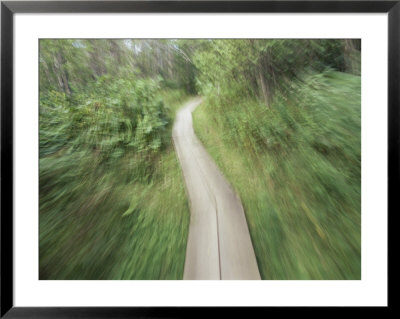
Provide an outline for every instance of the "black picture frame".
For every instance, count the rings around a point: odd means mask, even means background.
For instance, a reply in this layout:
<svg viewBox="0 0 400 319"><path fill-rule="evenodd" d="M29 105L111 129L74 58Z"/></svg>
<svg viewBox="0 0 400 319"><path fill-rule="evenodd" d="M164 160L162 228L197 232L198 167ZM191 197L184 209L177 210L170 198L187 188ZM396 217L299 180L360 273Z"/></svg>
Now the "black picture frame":
<svg viewBox="0 0 400 319"><path fill-rule="evenodd" d="M391 216L398 212L400 125L399 127L400 72L400 1L1 1L1 301L1 317L12 318L111 318L164 317L170 318L215 315L250 315L254 311L265 313L282 311L275 307L228 308L224 307L211 308L207 307L196 308L192 307L104 307L36 307L32 308L14 307L13 300L13 130L13 23L14 13L120 13L124 12L149 13L223 13L227 12L246 13L266 12L271 13L388 13L388 209L389 226ZM306 311L305 307L295 310L302 312ZM387 310L392 304L389 297ZM390 247L389 234L388 242ZM336 308L332 309L336 313Z"/></svg>

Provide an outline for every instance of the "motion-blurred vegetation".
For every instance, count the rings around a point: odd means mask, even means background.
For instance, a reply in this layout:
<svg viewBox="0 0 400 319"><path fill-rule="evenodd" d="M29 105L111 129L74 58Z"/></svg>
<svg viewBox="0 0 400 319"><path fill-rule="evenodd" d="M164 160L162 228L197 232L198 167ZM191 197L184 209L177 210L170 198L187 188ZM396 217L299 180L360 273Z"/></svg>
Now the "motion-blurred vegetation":
<svg viewBox="0 0 400 319"><path fill-rule="evenodd" d="M206 103L194 112L195 131L237 191L242 199L262 279L361 279L361 101L360 68L360 43L355 40L259 40L224 41L214 40L205 51L197 55L196 65L202 70L200 88L207 97Z"/></svg>
<svg viewBox="0 0 400 319"><path fill-rule="evenodd" d="M178 66L170 65L161 71L160 63L165 61L157 56L166 45L162 41L82 40L40 40L40 279L182 279L189 217L188 206L180 170L171 141L171 129L176 108L184 101L190 91L183 79L175 75L179 68L180 56L171 51L171 57L179 62Z"/></svg>
<svg viewBox="0 0 400 319"><path fill-rule="evenodd" d="M262 279L359 279L361 275L360 178L361 167L360 90L360 40L97 40L40 40L40 252L39 265L40 279L182 279L190 214L181 172L172 144L171 129L176 110L189 95L201 94L206 100L194 113L195 130L242 199Z"/></svg>

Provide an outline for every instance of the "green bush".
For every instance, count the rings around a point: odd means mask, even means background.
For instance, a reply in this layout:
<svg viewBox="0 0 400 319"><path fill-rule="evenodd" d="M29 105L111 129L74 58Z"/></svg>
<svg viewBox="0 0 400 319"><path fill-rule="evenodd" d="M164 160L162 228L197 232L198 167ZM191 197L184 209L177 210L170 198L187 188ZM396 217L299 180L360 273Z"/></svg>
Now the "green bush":
<svg viewBox="0 0 400 319"><path fill-rule="evenodd" d="M166 127L168 123L168 115L162 100L159 95L160 87L156 80L142 80L122 79L114 80L103 75L85 91L69 99L65 93L53 91L41 95L40 102L40 147L41 155L51 154L57 151L62 147L91 150L105 159L120 157L127 153L140 153L146 158L151 158L165 146Z"/></svg>

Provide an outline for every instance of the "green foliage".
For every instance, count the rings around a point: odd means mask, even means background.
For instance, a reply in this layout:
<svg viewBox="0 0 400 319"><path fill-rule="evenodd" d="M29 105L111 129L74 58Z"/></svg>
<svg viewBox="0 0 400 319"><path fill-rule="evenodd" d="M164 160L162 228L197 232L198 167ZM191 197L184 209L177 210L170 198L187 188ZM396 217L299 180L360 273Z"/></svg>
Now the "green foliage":
<svg viewBox="0 0 400 319"><path fill-rule="evenodd" d="M204 43L194 54L193 60L196 67L198 76L197 80L198 90L208 96L213 95L219 99L224 97L233 99L238 96L243 97L252 97L256 96L267 105L271 102L275 91L283 91L288 82L297 78L298 73L308 69L312 69L320 72L328 67L341 71L347 71L358 74L357 67L359 52L355 44L356 40L336 40L278 39L264 40L246 39L244 40L211 40Z"/></svg>
<svg viewBox="0 0 400 319"><path fill-rule="evenodd" d="M40 115L40 151L42 155L58 151L62 147L70 147L75 150L87 149L96 152L98 156L105 160L123 156L128 153L137 154L150 161L169 141L166 132L166 128L169 122L167 112L159 95L160 85L154 80L132 79L121 79L115 80L109 77L103 76L84 91L69 98L65 94L54 91L41 94Z"/></svg>
<svg viewBox="0 0 400 319"><path fill-rule="evenodd" d="M164 90L161 77L141 73L133 58L132 49L122 41L114 40L40 40L40 137L39 199L40 210L39 273L40 279L182 279L189 219L189 211L180 170L172 145L171 129L176 109L187 96L183 90Z"/></svg>
<svg viewBox="0 0 400 319"><path fill-rule="evenodd" d="M290 82L284 90L276 93L270 108L254 99L219 100L218 107L208 101L196 110L194 116L195 131L239 193L243 202L255 251L261 274L264 279L361 279L361 220L360 216L361 192L361 160L360 77L331 71L327 72L298 75L299 80Z"/></svg>
<svg viewBox="0 0 400 319"><path fill-rule="evenodd" d="M189 210L180 169L171 142L171 120L174 116L174 108L168 107L163 111L169 123L163 129L165 135L160 139L164 142L163 149L154 147L156 134L150 130L151 122L146 124L137 124L136 130L132 131L111 122L122 123L117 112L100 116L92 112L84 113L85 118L73 123L83 122L81 130L82 137L75 131L71 142L64 138L63 146L58 151L42 155L40 159L40 265L39 270L41 279L182 279L189 219ZM104 146L104 141L110 141L110 134L126 136L127 132L133 132L131 136L135 146L118 142ZM176 105L180 100L184 100L185 94L169 92L168 104ZM146 115L158 109L159 105L152 103L148 103L149 110L144 113L142 122L148 121ZM94 149L85 142L96 138L99 149ZM115 134L110 130L105 135L93 128L99 130L115 126ZM153 137L147 142L136 137L133 133L139 130L141 138ZM107 124L99 124L99 118ZM41 119L41 126L46 122ZM87 126L91 120L92 127Z"/></svg>
<svg viewBox="0 0 400 319"><path fill-rule="evenodd" d="M170 145L155 162L154 173L150 183L139 183L129 177L135 165L135 157L119 158L107 166L99 165L95 156L82 152L74 152L56 157L52 156L41 159L40 166L40 222L39 279L83 280L156 279L182 279L189 221L189 210L180 169L173 149Z"/></svg>

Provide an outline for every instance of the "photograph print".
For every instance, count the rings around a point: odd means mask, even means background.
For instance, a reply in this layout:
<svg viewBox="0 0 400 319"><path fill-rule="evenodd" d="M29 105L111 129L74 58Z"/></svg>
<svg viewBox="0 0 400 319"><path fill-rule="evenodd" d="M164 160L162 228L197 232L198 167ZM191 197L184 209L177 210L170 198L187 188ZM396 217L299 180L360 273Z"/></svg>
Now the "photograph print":
<svg viewBox="0 0 400 319"><path fill-rule="evenodd" d="M39 280L361 280L361 39L39 39Z"/></svg>

